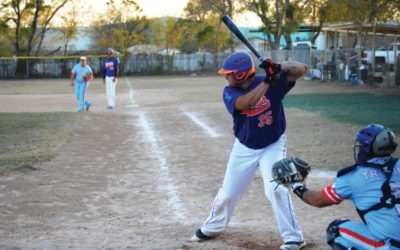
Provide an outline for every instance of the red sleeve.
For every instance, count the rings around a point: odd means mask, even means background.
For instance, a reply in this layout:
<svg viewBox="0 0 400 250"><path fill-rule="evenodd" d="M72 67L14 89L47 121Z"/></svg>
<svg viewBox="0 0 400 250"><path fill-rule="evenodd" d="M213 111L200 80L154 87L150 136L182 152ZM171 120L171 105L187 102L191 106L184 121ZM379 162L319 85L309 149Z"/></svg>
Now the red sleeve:
<svg viewBox="0 0 400 250"><path fill-rule="evenodd" d="M322 196L330 203L333 205L335 204L339 204L343 199L340 195L336 193L336 191L332 186L332 184L326 187L322 190L321 191Z"/></svg>

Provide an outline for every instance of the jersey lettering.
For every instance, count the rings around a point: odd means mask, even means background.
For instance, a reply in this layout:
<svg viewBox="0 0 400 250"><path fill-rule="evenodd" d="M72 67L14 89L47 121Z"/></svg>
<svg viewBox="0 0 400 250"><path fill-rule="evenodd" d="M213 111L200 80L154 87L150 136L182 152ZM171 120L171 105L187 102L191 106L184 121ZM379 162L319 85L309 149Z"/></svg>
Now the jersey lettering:
<svg viewBox="0 0 400 250"><path fill-rule="evenodd" d="M224 93L224 98L228 101L226 102L231 102L232 100L232 96L227 92Z"/></svg>
<svg viewBox="0 0 400 250"><path fill-rule="evenodd" d="M109 70L114 70L114 63L112 62L105 62L105 67L111 69Z"/></svg>
<svg viewBox="0 0 400 250"><path fill-rule="evenodd" d="M263 96L254 106L246 110L243 110L242 113L248 116L253 116L258 115L262 113L269 108L270 108L271 104L270 105L270 100Z"/></svg>
<svg viewBox="0 0 400 250"><path fill-rule="evenodd" d="M362 173L362 177L363 176L365 180L368 180L376 178L381 176L384 174L380 171L372 170L368 171L366 171Z"/></svg>
<svg viewBox="0 0 400 250"><path fill-rule="evenodd" d="M261 114L259 117L259 122L258 127L262 128L263 127L266 125L271 125L273 121L272 112L273 111L269 111L264 114Z"/></svg>

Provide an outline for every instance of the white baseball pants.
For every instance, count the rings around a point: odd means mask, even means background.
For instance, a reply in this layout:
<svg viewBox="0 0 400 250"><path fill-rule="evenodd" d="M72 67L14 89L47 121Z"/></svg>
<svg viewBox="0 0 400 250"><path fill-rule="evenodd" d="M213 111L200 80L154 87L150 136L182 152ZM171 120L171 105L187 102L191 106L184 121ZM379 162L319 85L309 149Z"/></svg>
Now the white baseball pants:
<svg viewBox="0 0 400 250"><path fill-rule="evenodd" d="M109 108L110 107L114 108L115 106L115 96L116 82L113 82L114 77L110 77L106 76L105 80L106 90L106 95Z"/></svg>
<svg viewBox="0 0 400 250"><path fill-rule="evenodd" d="M285 242L294 241L304 241L302 233L296 221L293 205L291 197L286 188L280 185L276 190L276 182L271 182L272 178L271 170L274 163L286 156L286 136L282 135L278 141L262 149L255 150L247 147L242 144L236 139L228 162L222 186L219 190L212 205L211 211L209 216L201 227L201 231L208 236L214 236L221 232L225 231L235 207L241 195L245 192L254 176L258 166L264 182L264 192L271 204L276 218L281 236ZM270 222L270 215L265 215L266 221Z"/></svg>

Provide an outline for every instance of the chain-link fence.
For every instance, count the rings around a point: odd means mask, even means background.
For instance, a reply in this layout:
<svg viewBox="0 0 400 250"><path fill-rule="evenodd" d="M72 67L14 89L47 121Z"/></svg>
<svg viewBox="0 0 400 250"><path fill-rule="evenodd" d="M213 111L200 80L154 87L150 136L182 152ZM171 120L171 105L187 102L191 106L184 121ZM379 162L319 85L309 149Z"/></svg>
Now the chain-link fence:
<svg viewBox="0 0 400 250"><path fill-rule="evenodd" d="M400 85L400 67L396 63L392 65L378 60L375 63L375 68L372 68L372 63L366 60L364 50L360 49L315 50L308 47L302 47L291 50L271 51L262 53L263 58L271 58L277 62L289 61L293 60L306 63L310 69L304 78L323 81L333 81L348 82L352 84L384 84L388 86ZM179 75L215 73L229 54L230 53L216 53L200 52L193 54L161 55L156 54L148 55L134 55L122 57L118 57L120 61L120 69L121 75ZM16 58L0 59L0 78L4 79L21 78L66 78L70 76L70 72L74 65L79 63L79 57L75 58ZM102 56L88 56L88 63L96 76L102 76Z"/></svg>
<svg viewBox="0 0 400 250"><path fill-rule="evenodd" d="M121 75L152 75L157 74L161 75L172 74L184 74L208 72L215 72L217 66L222 64L222 61L226 58L227 54L215 54L203 52L205 53L185 54L179 54L172 56L160 55L156 54L150 55L135 55L123 57L123 56L118 57L120 64L120 71ZM46 78L56 78L69 77L71 70L75 64L79 63L79 57L73 58L53 58L40 57L28 58L0 58L0 78L6 79L9 78L27 78L31 77ZM95 75L101 75L103 56L87 56L87 63L92 69Z"/></svg>
<svg viewBox="0 0 400 250"><path fill-rule="evenodd" d="M309 70L305 76L306 79L320 80L321 82L330 81L348 82L352 84L358 84L377 85L381 84L387 86L400 86L400 56L393 62L387 62L376 56L374 63L372 58L367 58L367 49L343 49L315 50L308 47L304 47L294 48L293 50L274 52L269 53L266 57L271 57L277 61L289 61L293 60L308 64Z"/></svg>

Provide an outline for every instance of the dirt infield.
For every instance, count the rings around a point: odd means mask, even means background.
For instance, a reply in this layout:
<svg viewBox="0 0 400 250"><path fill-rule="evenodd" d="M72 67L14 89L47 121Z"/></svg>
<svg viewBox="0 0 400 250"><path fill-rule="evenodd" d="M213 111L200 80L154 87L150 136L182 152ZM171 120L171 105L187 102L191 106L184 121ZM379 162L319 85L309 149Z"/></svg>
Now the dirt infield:
<svg viewBox="0 0 400 250"><path fill-rule="evenodd" d="M188 237L206 218L217 190L222 182L226 161L233 141L231 119L226 112L221 100L222 89L225 85L224 79L217 77L193 77L161 78L137 77L120 79L117 96L117 108L112 111L106 110L105 94L101 91L89 92L88 97L94 103L90 112L82 113L77 128L54 160L40 165L37 171L0 177L0 249L278 249L281 241L271 207L263 194L262 181L258 172L246 194L242 197L226 232L214 240L202 243L187 242ZM312 164L341 167L352 163L352 150L353 138L359 127L330 121L313 114L294 109L287 109L288 128L287 133L289 145L288 155L299 155ZM338 206L319 209L306 205L293 196L296 214L308 245L305 249L329 249L325 242L325 228L335 218L347 218L359 220L351 204L347 201ZM3 95L0 99L0 112L74 111L77 105L72 94ZM316 92L368 92L372 89L338 84L300 81L290 94ZM333 172L314 171L306 183L313 188L321 188L333 180ZM384 89L373 90L378 93L388 91Z"/></svg>

